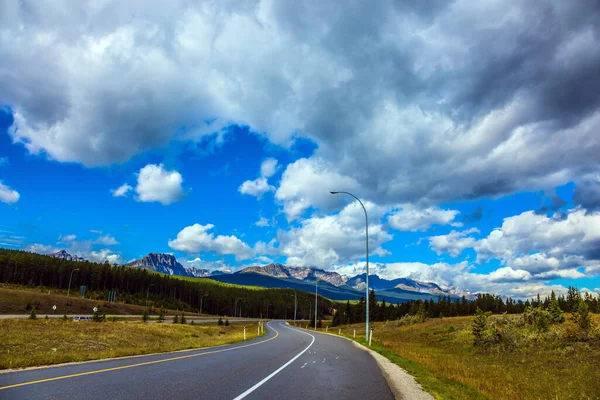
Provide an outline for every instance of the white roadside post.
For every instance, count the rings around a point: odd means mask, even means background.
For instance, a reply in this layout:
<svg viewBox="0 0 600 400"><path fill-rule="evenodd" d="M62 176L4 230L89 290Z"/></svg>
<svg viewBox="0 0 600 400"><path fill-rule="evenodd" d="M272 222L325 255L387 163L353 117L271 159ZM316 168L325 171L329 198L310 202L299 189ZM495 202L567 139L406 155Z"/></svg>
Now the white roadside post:
<svg viewBox="0 0 600 400"><path fill-rule="evenodd" d="M338 332L339 335L341 335L341 327Z"/></svg>
<svg viewBox="0 0 600 400"><path fill-rule="evenodd" d="M244 327L244 342L246 339L246 327Z"/></svg>
<svg viewBox="0 0 600 400"><path fill-rule="evenodd" d="M328 326L326 326L326 332L328 332Z"/></svg>
<svg viewBox="0 0 600 400"><path fill-rule="evenodd" d="M370 330L369 339L369 346L371 346L372 338L372 334L373 330Z"/></svg>
<svg viewBox="0 0 600 400"><path fill-rule="evenodd" d="M356 329L354 329L353 337L355 338L356 336Z"/></svg>
<svg viewBox="0 0 600 400"><path fill-rule="evenodd" d="M257 329L257 335L260 335L260 324L258 324Z"/></svg>

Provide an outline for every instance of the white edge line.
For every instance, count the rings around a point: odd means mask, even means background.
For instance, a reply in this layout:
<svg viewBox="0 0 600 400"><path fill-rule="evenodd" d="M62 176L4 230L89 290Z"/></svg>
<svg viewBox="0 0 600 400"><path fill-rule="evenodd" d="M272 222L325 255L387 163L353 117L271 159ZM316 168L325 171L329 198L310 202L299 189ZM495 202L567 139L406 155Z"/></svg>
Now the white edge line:
<svg viewBox="0 0 600 400"><path fill-rule="evenodd" d="M240 400L244 398L264 384L289 365L307 351L313 344L315 340L314 336L306 332L294 329L290 327L286 327L289 329L302 333L306 334L312 337L311 343L303 350L295 356L290 360L280 367L265 378L250 388L238 396L233 399L235 400Z"/></svg>

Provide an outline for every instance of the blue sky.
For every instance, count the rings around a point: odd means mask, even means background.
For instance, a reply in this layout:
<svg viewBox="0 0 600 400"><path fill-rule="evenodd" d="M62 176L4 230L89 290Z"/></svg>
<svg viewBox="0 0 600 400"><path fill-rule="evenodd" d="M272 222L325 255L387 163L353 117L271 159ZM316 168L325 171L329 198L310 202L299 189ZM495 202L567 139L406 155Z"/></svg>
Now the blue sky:
<svg viewBox="0 0 600 400"><path fill-rule="evenodd" d="M581 5L548 2L546 16L562 27L548 36L539 17L541 5L514 4L511 14L493 1L475 10L460 2L426 9L383 2L376 9L360 2L343 10L324 7L318 3L223 5L212 7L175 2L151 9L133 2L123 7L83 3L62 8L7 2L0 11L0 75L5 83L0 89L0 246L46 253L63 248L92 260L124 263L152 252L173 252L185 267L234 270L244 266L277 262L330 269L352 276L364 269L364 215L352 198L329 194L329 190L349 190L363 199L369 213L372 270L386 278L408 276L454 288L458 292L485 291L518 297L564 291L568 284L600 293L600 158L599 55L593 13ZM501 23L490 16L507 13Z"/></svg>

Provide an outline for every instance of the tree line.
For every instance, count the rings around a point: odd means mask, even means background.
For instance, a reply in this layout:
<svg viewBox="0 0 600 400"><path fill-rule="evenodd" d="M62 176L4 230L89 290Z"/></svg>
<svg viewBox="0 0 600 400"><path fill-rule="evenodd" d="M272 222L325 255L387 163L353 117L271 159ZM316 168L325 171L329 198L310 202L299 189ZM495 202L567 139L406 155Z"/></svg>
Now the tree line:
<svg viewBox="0 0 600 400"><path fill-rule="evenodd" d="M85 297L100 300L107 300L110 292L117 291L117 301L145 306L148 295L149 305L156 309L169 309L193 312L203 312L215 315L281 319L294 317L294 292L290 289L273 289L251 288L226 284L203 278L180 278L157 273L143 269L119 266L112 266L108 263L76 262L23 251L0 249L0 283L22 285L32 287L40 286L67 291L72 271L71 294L78 295L80 286L85 284L87 293ZM297 291L297 318L314 318L314 295L306 292ZM317 307L318 318L327 318L333 308L333 301L319 296Z"/></svg>
<svg viewBox="0 0 600 400"><path fill-rule="evenodd" d="M378 321L397 320L407 315L416 316L422 319L441 317L466 316L475 315L477 308L484 312L490 312L496 314L521 314L530 308L548 310L556 304L563 312L576 312L580 302L585 303L592 313L600 313L600 296L595 296L587 292L583 294L576 288L570 286L566 295L555 296L554 292L549 296L541 299L539 295L535 298L524 301L487 294L478 294L474 300L468 300L464 295L460 298L453 298L449 296L441 296L436 300L413 300L395 305L377 301L375 292L371 291L369 295L369 321ZM332 326L365 322L366 312L366 304L363 296L357 303L353 304L348 301L344 304L339 304L333 313Z"/></svg>

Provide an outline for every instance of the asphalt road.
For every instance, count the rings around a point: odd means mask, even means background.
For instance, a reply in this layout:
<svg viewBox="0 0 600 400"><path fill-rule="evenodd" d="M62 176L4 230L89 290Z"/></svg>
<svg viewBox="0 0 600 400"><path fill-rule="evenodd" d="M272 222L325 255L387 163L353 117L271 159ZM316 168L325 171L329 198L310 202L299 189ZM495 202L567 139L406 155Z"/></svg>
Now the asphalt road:
<svg viewBox="0 0 600 400"><path fill-rule="evenodd" d="M287 326L283 322L273 321L267 324L268 335L250 341L200 350L195 350L55 367L0 374L0 399L186 399L362 399L393 400L392 393L376 362L368 353L357 348L348 340L324 334L300 330Z"/></svg>

